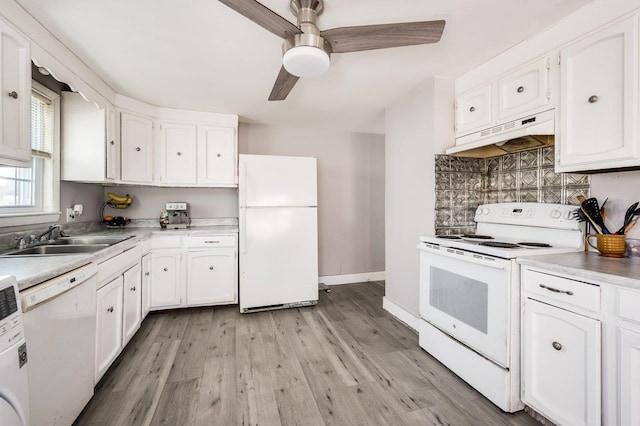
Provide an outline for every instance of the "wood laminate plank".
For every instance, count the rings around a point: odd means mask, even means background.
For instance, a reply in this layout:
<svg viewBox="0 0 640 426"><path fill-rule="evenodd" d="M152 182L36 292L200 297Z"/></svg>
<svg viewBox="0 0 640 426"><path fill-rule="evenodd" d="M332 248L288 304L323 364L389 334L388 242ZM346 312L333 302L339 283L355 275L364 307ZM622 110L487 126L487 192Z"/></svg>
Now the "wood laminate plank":
<svg viewBox="0 0 640 426"><path fill-rule="evenodd" d="M306 383L291 387L278 389L275 394L278 406L280 420L282 425L287 426L291 425L302 426L324 426L324 422L308 385Z"/></svg>
<svg viewBox="0 0 640 426"><path fill-rule="evenodd" d="M209 344L209 339L214 312L210 309L200 309L195 311L191 314L177 354L168 378L168 382L180 382L194 379L202 377L206 357Z"/></svg>
<svg viewBox="0 0 640 426"><path fill-rule="evenodd" d="M158 407L150 424L153 425L174 425L189 426L194 424L195 420L197 405L197 400L192 396L198 393L200 378L179 382L167 382L159 402Z"/></svg>

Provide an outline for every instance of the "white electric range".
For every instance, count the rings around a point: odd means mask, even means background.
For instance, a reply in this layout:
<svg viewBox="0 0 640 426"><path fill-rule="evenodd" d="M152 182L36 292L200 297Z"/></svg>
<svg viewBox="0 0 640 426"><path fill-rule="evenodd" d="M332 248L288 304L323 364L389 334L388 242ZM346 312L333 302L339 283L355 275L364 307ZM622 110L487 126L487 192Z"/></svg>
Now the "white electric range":
<svg viewBox="0 0 640 426"><path fill-rule="evenodd" d="M520 270L516 257L583 251L584 234L582 225L573 217L576 206L539 203L500 203L481 205L476 211L477 233L472 235L420 237L420 309L419 344L423 348L506 412L514 412L524 408L520 398Z"/></svg>

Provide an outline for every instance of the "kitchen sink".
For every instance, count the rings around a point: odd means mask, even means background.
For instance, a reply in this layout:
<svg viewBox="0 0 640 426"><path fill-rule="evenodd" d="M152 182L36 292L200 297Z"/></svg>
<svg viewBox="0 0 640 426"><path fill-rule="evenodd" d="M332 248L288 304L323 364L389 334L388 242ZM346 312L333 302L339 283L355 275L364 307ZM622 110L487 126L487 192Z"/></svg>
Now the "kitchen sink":
<svg viewBox="0 0 640 426"><path fill-rule="evenodd" d="M47 244L18 250L4 254L3 257L8 256L27 256L50 255L80 254L91 253L102 249L109 246L111 244L86 244L82 245L78 244L70 245L51 245Z"/></svg>
<svg viewBox="0 0 640 426"><path fill-rule="evenodd" d="M96 245L96 244L103 245L113 245L126 240L134 236L122 236L118 237L112 236L82 236L80 237L63 237L48 243L47 245Z"/></svg>

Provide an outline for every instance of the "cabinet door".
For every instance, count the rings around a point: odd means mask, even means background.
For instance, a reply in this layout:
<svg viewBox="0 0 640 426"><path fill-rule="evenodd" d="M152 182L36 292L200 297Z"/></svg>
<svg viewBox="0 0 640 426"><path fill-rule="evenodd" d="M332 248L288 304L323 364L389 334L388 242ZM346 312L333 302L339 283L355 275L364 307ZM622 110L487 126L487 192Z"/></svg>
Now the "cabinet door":
<svg viewBox="0 0 640 426"><path fill-rule="evenodd" d="M123 318L123 347L125 346L138 329L140 325L142 316L142 281L140 264L137 264L125 272L123 276L124 281Z"/></svg>
<svg viewBox="0 0 640 426"><path fill-rule="evenodd" d="M619 411L618 424L623 425L640 425L640 333L625 329L619 327L619 341L618 352L619 372L617 376L619 381L618 394Z"/></svg>
<svg viewBox="0 0 640 426"><path fill-rule="evenodd" d="M0 104L1 109L0 154L0 164L19 166L30 166L31 160L30 124L31 110L31 63L29 43L22 35L3 22L0 22L0 58L1 64L0 79L2 94Z"/></svg>
<svg viewBox="0 0 640 426"><path fill-rule="evenodd" d="M206 251L189 251L187 255L187 304L191 306L196 305L227 303L235 303L237 299L237 281L236 250Z"/></svg>
<svg viewBox="0 0 640 426"><path fill-rule="evenodd" d="M199 157L198 178L198 184L213 186L217 185L224 186L236 186L237 148L236 132L235 128L210 126L200 126L198 140L199 146L198 159Z"/></svg>
<svg viewBox="0 0 640 426"><path fill-rule="evenodd" d="M152 260L151 289L151 308L159 308L164 307L177 306L182 303L181 298L181 257L180 253L171 252L167 253L152 253Z"/></svg>
<svg viewBox="0 0 640 426"><path fill-rule="evenodd" d="M152 136L153 124L150 118L137 115L125 112L121 112L121 178L123 182L140 183L151 183L153 179L152 166L153 162L152 149Z"/></svg>
<svg viewBox="0 0 640 426"><path fill-rule="evenodd" d="M162 166L161 181L164 183L187 184L196 184L196 146L197 141L195 125L172 123L165 123L161 124L162 136Z"/></svg>
<svg viewBox="0 0 640 426"><path fill-rule="evenodd" d="M150 311L151 303L151 266L152 258L151 254L147 254L141 258L142 276L142 318L144 319Z"/></svg>
<svg viewBox="0 0 640 426"><path fill-rule="evenodd" d="M498 123L506 122L523 116L522 115L535 112L549 103L549 71L550 65L548 56L544 58L520 68L500 78L497 83L498 99Z"/></svg>
<svg viewBox="0 0 640 426"><path fill-rule="evenodd" d="M525 303L523 325L523 373L523 401L557 424L586 425L600 425L601 413L601 388L600 325L599 321L528 299Z"/></svg>
<svg viewBox="0 0 640 426"><path fill-rule="evenodd" d="M123 277L120 276L104 286L97 291L96 334L96 348L95 381L97 383L119 353L122 347L122 314L123 292Z"/></svg>
<svg viewBox="0 0 640 426"><path fill-rule="evenodd" d="M566 48L561 51L561 94L560 131L556 139L557 171L579 171L631 166L640 164L640 153L638 137L638 46L637 17L633 17L584 39Z"/></svg>
<svg viewBox="0 0 640 426"><path fill-rule="evenodd" d="M119 179L120 159L120 146L118 134L118 114L111 104L107 103L105 112L106 126L106 171L105 175L106 179L114 181Z"/></svg>
<svg viewBox="0 0 640 426"><path fill-rule="evenodd" d="M456 99L456 137L462 136L492 125L491 103L492 85L488 84L462 95Z"/></svg>

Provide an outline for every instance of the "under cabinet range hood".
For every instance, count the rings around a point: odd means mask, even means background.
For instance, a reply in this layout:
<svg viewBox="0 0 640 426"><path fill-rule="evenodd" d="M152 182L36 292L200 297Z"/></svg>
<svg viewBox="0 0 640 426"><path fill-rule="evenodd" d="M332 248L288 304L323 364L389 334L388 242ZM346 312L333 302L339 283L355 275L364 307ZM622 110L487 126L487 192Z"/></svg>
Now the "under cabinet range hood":
<svg viewBox="0 0 640 426"><path fill-rule="evenodd" d="M461 157L486 158L533 149L554 144L555 116L555 110L549 110L543 112L491 127L471 134L456 138L456 146L445 150L446 154Z"/></svg>

